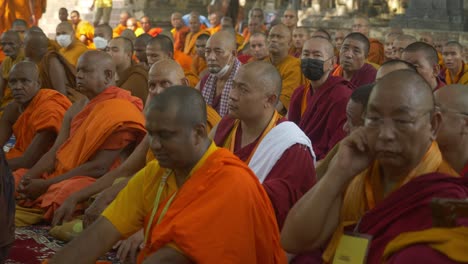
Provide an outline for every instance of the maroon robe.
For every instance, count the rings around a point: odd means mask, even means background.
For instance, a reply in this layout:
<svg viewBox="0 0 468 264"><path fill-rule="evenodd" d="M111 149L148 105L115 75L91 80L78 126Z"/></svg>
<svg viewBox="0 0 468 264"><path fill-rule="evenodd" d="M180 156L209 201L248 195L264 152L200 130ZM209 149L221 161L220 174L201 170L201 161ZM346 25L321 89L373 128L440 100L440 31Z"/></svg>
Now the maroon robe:
<svg viewBox="0 0 468 264"><path fill-rule="evenodd" d="M365 85L370 84L375 82L376 75L377 71L371 64L365 63L364 64L360 69L355 72L350 80L350 81L356 88ZM338 76L343 77L343 70L341 66L339 66L333 71L333 76Z"/></svg>
<svg viewBox="0 0 468 264"><path fill-rule="evenodd" d="M459 263L451 259L439 252L426 245L422 244L417 244L406 248L395 254L385 263L388 264L413 264L417 263L432 264L452 264Z"/></svg>
<svg viewBox="0 0 468 264"><path fill-rule="evenodd" d="M388 243L394 239L399 235L406 232L420 231L433 227L432 220L432 214L430 203L433 198L440 198L463 199L468 197L468 178L457 178L438 173L429 173L415 178L395 191L369 211L362 218L357 231L362 234L367 234L372 236L372 241L368 253L367 263L382 263L382 258L384 250ZM348 226L345 231L353 231L356 226ZM418 261L412 263L427 263Z"/></svg>
<svg viewBox="0 0 468 264"><path fill-rule="evenodd" d="M288 213L291 208L316 182L315 172L313 159L309 150L303 145L299 144L295 144L284 152L280 159L275 164L263 182L263 185L273 205L280 230ZM225 142L234 126L235 119L226 116L219 122L214 139L217 146L223 147ZM244 162L248 159L260 139L260 136L253 142L241 148L242 129L239 125L235 139L234 154ZM287 119L283 118L276 123L279 124Z"/></svg>
<svg viewBox="0 0 468 264"><path fill-rule="evenodd" d="M340 77L330 75L324 84L314 91L311 87L305 96L307 97L307 107L301 116L301 108L305 86L301 86L295 90L291 98L290 108L288 114L288 119L298 125L312 141L313 148L318 160L323 159L330 150L342 139L346 136L343 127L346 121L346 107L354 87L347 81Z"/></svg>
<svg viewBox="0 0 468 264"><path fill-rule="evenodd" d="M445 86L446 86L446 84L440 77L436 77L437 82L437 86L436 87L433 91L434 92L439 89Z"/></svg>

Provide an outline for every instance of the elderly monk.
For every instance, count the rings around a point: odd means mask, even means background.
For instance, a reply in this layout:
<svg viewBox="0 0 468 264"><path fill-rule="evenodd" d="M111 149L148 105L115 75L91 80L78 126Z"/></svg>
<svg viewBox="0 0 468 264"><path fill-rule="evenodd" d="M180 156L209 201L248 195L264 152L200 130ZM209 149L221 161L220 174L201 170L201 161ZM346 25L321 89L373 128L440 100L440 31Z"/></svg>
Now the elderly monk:
<svg viewBox="0 0 468 264"><path fill-rule="evenodd" d="M300 70L300 59L293 57L288 54L291 43L291 32L288 27L282 24L278 24L272 28L268 36L268 45L270 56L269 58L271 63L275 66L281 75L282 83L282 89L277 108L278 112L283 115L288 111L290 104L290 100L295 88L305 84L306 80Z"/></svg>
<svg viewBox="0 0 468 264"><path fill-rule="evenodd" d="M211 27L206 30L212 35L217 32L221 29L221 19L223 15L221 12L214 12L210 14L208 18L211 25Z"/></svg>
<svg viewBox="0 0 468 264"><path fill-rule="evenodd" d="M16 221L17 225L30 225L42 220L51 221L55 211L69 195L91 184L108 171L120 163L120 157L129 151L131 147L142 139L145 133L144 124L144 118L141 112L143 105L139 98L131 96L129 92L115 86L115 66L110 55L99 51L87 51L79 60L77 70L77 87L90 101L82 100L76 103L66 112L61 129L53 146L30 170L16 170L14 174L20 201L18 203L21 207L17 207ZM35 208L33 214L27 208ZM93 137L88 137L91 130Z"/></svg>
<svg viewBox="0 0 468 264"><path fill-rule="evenodd" d="M35 31L30 29L25 36L24 43L25 56L29 60L35 62L39 69L41 88L47 88L56 90L62 94L70 96L73 90L72 88L76 87L75 72L75 68L61 55L57 52L53 51L48 51L48 46L49 40L43 32Z"/></svg>
<svg viewBox="0 0 468 264"><path fill-rule="evenodd" d="M0 213L2 216L0 219L0 263L4 263L8 255L9 249L14 242L15 238L15 234L14 215L15 211L14 188L14 180L4 154L3 150L0 150Z"/></svg>
<svg viewBox="0 0 468 264"><path fill-rule="evenodd" d="M111 56L116 68L116 86L129 91L131 95L140 98L144 102L146 101L148 90L148 75L146 69L140 65L134 64L132 60L133 52L133 46L131 41L123 37L118 37L111 40L109 44L107 53Z"/></svg>
<svg viewBox="0 0 468 264"><path fill-rule="evenodd" d="M3 146L13 134L17 140L15 146L7 153L7 157L10 167L13 171L22 168L31 168L50 148L53 144L61 127L63 118L65 113L71 104L67 97L54 90L48 89L40 89L39 75L37 67L33 62L20 62L12 67L8 81L11 88L14 101L6 107L3 115L0 120L0 146Z"/></svg>
<svg viewBox="0 0 468 264"><path fill-rule="evenodd" d="M5 32L1 35L0 42L2 49L3 53L5 53L6 57L0 65L0 74L1 72L0 81L0 116L4 108L13 98L11 94L11 90L8 86L8 78L12 67L16 64L24 60L24 53L21 48L23 43L18 33L10 30Z"/></svg>
<svg viewBox="0 0 468 264"><path fill-rule="evenodd" d="M101 51L105 51L109 42L112 38L113 36L113 32L111 27L107 24L102 24L95 27L94 34L93 42L96 49Z"/></svg>
<svg viewBox="0 0 468 264"><path fill-rule="evenodd" d="M401 59L406 61L414 65L420 75L421 75L434 91L446 85L439 77L440 70L440 66L438 62L437 52L434 47L426 43L422 42L416 42L411 44L407 47L403 51Z"/></svg>
<svg viewBox="0 0 468 264"><path fill-rule="evenodd" d="M78 11L75 10L70 13L70 16L72 23L76 38L82 42L83 44L89 48L93 48L94 28L89 22L81 19Z"/></svg>
<svg viewBox="0 0 468 264"><path fill-rule="evenodd" d="M330 33L326 30L322 28L320 28L316 30L309 36L314 37L321 37L326 39L330 41L332 41L332 39Z"/></svg>
<svg viewBox="0 0 468 264"><path fill-rule="evenodd" d="M366 58L370 62L374 63L378 65L383 64L385 56L384 53L384 45L378 40L373 38L369 38L370 28L370 23L368 18L362 15L354 16L352 27L352 32L358 32L366 36L369 40L369 52Z"/></svg>
<svg viewBox="0 0 468 264"><path fill-rule="evenodd" d="M144 70L149 70L149 67L147 59L146 51L146 47L149 42L152 38L152 36L148 34L144 33L145 34L141 34L139 37L138 36L134 43L134 55L137 59L138 60L138 64L144 67L146 69Z"/></svg>
<svg viewBox="0 0 468 264"><path fill-rule="evenodd" d="M289 9L285 10L282 17L281 18L281 22L288 27L291 32L292 32L297 25L298 19L297 11L293 9Z"/></svg>
<svg viewBox="0 0 468 264"><path fill-rule="evenodd" d="M286 121L286 118L279 115L275 108L281 91L281 78L275 67L267 62L252 62L240 67L239 71L233 81L233 87L230 93L229 108L229 113L224 117L213 131L215 143L219 146L227 148L243 161L247 163L257 176L268 194L275 210L278 223L280 229L289 210L296 201L315 184L314 156L311 143L307 136L294 123ZM269 158L265 159L267 154Z"/></svg>
<svg viewBox="0 0 468 264"><path fill-rule="evenodd" d="M249 59L249 63L251 61L267 61L269 58L269 51L267 43L267 37L264 33L258 32L254 33L250 36L250 54L253 56Z"/></svg>
<svg viewBox="0 0 468 264"><path fill-rule="evenodd" d="M301 252L322 247L327 247L322 259L328 263L332 262L334 253L339 253L336 258L344 258L347 253L341 244L354 238L342 233L353 229L355 233L366 234L372 236L372 242L367 241L368 247L362 247L355 253L364 254L368 250L367 263L380 263L385 246L399 234L428 228L432 226L431 211L429 204L433 197L458 198L462 195L459 188L458 175L444 160L435 140L441 119L440 113L435 110L434 101L431 89L420 75L409 70L398 70L387 75L377 82L371 93L365 114L365 126L357 129L341 142L339 150L322 179L294 206L287 218L282 233L282 244L288 252Z"/></svg>
<svg viewBox="0 0 468 264"><path fill-rule="evenodd" d="M143 29L144 33L148 34L153 37L154 37L160 34L163 30L162 28L153 28L151 24L150 18L147 16L143 16L140 20L141 28Z"/></svg>
<svg viewBox="0 0 468 264"><path fill-rule="evenodd" d="M187 70L187 60L180 60L181 56L187 56L187 55L177 50L174 50L173 42L169 37L162 34L160 34L149 41L146 47L147 60L149 65L150 66L156 62L163 59L171 59L177 61L181 66L184 70L185 75L189 81L189 86L195 87L199 81L199 77L192 72L189 67ZM180 56L176 59L175 52Z"/></svg>
<svg viewBox="0 0 468 264"><path fill-rule="evenodd" d="M85 44L84 44L77 39L75 37L74 31L71 24L67 22L61 22L56 29L56 39L57 43L62 47L59 52L68 62L74 66L76 66L78 59L82 54L88 50Z"/></svg>
<svg viewBox="0 0 468 264"><path fill-rule="evenodd" d="M126 11L122 11L120 14L119 19L119 23L113 30L113 37L115 37L120 36L122 32L126 29L127 29L127 21L130 17L130 14Z"/></svg>
<svg viewBox="0 0 468 264"><path fill-rule="evenodd" d="M444 60L444 64L446 68L444 72L446 84L461 84L465 85L468 84L468 67L463 60L463 46L459 42L455 41L448 41L442 50L443 60Z"/></svg>
<svg viewBox="0 0 468 264"><path fill-rule="evenodd" d="M127 20L127 29L129 29L133 31L137 37L142 34L145 33L144 31L139 24L139 23L136 18L132 17Z"/></svg>
<svg viewBox="0 0 468 264"><path fill-rule="evenodd" d="M309 34L308 30L304 27L297 27L293 29L292 34L292 46L289 51L289 55L294 56L292 57L300 58L302 53L302 49L304 44L307 39L309 39Z"/></svg>
<svg viewBox="0 0 468 264"><path fill-rule="evenodd" d="M392 60L393 59L397 59L395 56L394 52L394 48L393 43L395 42L396 38L400 36L402 34L396 33L391 32L386 34L384 44L384 57L385 55L384 61Z"/></svg>
<svg viewBox="0 0 468 264"><path fill-rule="evenodd" d="M468 172L468 155L466 147L468 143L467 135L468 115L468 93L465 85L450 85L437 90L435 93L436 102L442 115L442 124L437 137L437 141L445 159L455 170L459 172L461 176L467 176Z"/></svg>
<svg viewBox="0 0 468 264"><path fill-rule="evenodd" d="M229 105L229 95L233 85L233 80L241 64L237 57L237 50L234 36L232 33L225 31L219 31L210 37L206 45L205 54L209 73L202 78L197 86L200 91L207 104L214 108L218 112L221 117L225 116L228 112Z"/></svg>
<svg viewBox="0 0 468 264"><path fill-rule="evenodd" d="M411 44L417 42L417 40L414 36L410 35L399 35L393 42L393 58L396 59L401 59L402 54L404 49Z"/></svg>
<svg viewBox="0 0 468 264"><path fill-rule="evenodd" d="M340 65L334 70L333 75L342 77L352 83L356 87L358 87L375 82L376 69L371 65L365 62L369 52L369 41L366 36L358 32L354 32L347 35L342 45L340 52Z"/></svg>
<svg viewBox="0 0 468 264"><path fill-rule="evenodd" d="M279 244L278 229L274 216L274 212L267 195L250 169L229 151L215 146L207 136L206 127L206 108L204 100L196 90L186 86L176 86L165 90L152 99L146 112L149 145L157 160L151 162L131 179L128 184L94 224L56 254L50 263L62 263L71 261L91 263L108 250L122 237L127 237L144 227L144 246L138 255L138 263L200 263L218 263L222 259L228 259L234 263L286 263L286 257ZM163 133L171 134L169 138L163 137ZM232 206L232 201L236 201L236 206ZM213 251L206 248L214 248L219 249ZM127 216L123 222L122 214Z"/></svg>
<svg viewBox="0 0 468 264"><path fill-rule="evenodd" d="M383 63L377 72L376 77L377 81L389 73L397 70L408 69L416 72L416 67L412 64L405 61L404 60L394 59L395 60L390 60Z"/></svg>
<svg viewBox="0 0 468 264"><path fill-rule="evenodd" d="M250 42L250 38L252 34L259 32L267 33L263 21L253 17L250 17L248 21L248 26L244 30L242 34L244 38L244 42L243 43L239 48L240 51L244 50L248 45Z"/></svg>
<svg viewBox="0 0 468 264"><path fill-rule="evenodd" d="M343 43L344 39L348 33L348 31L344 30L337 30L334 35L334 41L335 47L338 51L340 50Z"/></svg>
<svg viewBox="0 0 468 264"><path fill-rule="evenodd" d="M307 135L313 143L315 153L318 160L322 159L334 146L338 142L345 137L345 133L342 128L346 121L346 106L353 88L352 84L341 77L331 75L335 62L334 50L331 42L321 37L314 37L304 43L301 66L303 75L308 79L307 84L296 89L292 95L290 108L288 114L288 119L297 124Z"/></svg>
<svg viewBox="0 0 468 264"><path fill-rule="evenodd" d="M171 14L171 25L174 27L170 30L173 36L174 42L174 48L175 50L184 51L186 37L190 30L190 28L185 25L182 18L182 14L178 12L176 12Z"/></svg>
<svg viewBox="0 0 468 264"><path fill-rule="evenodd" d="M207 34L201 34L197 39L195 45L196 53L192 60L191 71L198 76L200 77L198 78L203 78L208 72L207 68L207 64L205 54L205 50L206 44L211 35Z"/></svg>
<svg viewBox="0 0 468 264"><path fill-rule="evenodd" d="M190 56L194 56L195 54L195 43L199 35L209 33L208 31L201 29L201 25L200 20L198 15L190 15L189 22L189 26L190 30L186 37L183 52L188 55Z"/></svg>

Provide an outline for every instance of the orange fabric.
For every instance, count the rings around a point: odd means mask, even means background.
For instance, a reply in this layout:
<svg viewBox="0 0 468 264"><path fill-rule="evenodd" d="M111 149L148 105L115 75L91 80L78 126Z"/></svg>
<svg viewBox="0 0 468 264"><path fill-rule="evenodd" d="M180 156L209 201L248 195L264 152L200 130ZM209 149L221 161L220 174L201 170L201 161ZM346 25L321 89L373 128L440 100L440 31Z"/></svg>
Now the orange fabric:
<svg viewBox="0 0 468 264"><path fill-rule="evenodd" d="M288 55L288 56L281 61L281 62L276 65L274 65L280 74L282 79L282 88L280 98L281 103L283 104L286 109L289 109L290 100L293 93L295 89L301 86L306 84L306 79L302 73L301 68L301 61L297 58Z"/></svg>
<svg viewBox="0 0 468 264"><path fill-rule="evenodd" d="M162 33L163 29L161 28L152 28L147 32L145 32L153 37L155 37L161 33Z"/></svg>
<svg viewBox="0 0 468 264"><path fill-rule="evenodd" d="M23 113L22 113L13 126L13 133L16 138L16 144L6 155L7 159L10 159L22 156L24 152L32 141L37 133L45 130L54 132L58 134L60 130L65 112L71 105L71 103L67 97L54 90L48 89L40 89L29 104Z"/></svg>
<svg viewBox="0 0 468 264"><path fill-rule="evenodd" d="M195 263L219 263L221 258L225 264L236 263L287 263L284 251L280 248L278 229L273 209L266 193L256 177L246 165L226 149L218 149L206 159L197 170L193 171L191 176L178 191L169 208L159 224L155 224L169 199L162 200L152 223L148 223L149 215L145 218L145 228L150 228L150 234L149 241L139 254L138 263L142 263L145 258L166 245L174 245ZM223 248L219 250L213 250L220 247L221 243ZM226 202L233 206L225 207ZM240 187L232 189L233 184Z"/></svg>
<svg viewBox="0 0 468 264"><path fill-rule="evenodd" d="M438 56L438 64L440 65L441 69L445 69L445 63L444 63L442 54L439 52L437 52Z"/></svg>
<svg viewBox="0 0 468 264"><path fill-rule="evenodd" d="M52 79L55 75L55 73L51 72L49 67L51 59L56 58L62 65L64 69L67 83L67 87L71 88L76 87L76 81L75 77L76 71L73 65L72 65L61 55L55 51L48 51L44 56L38 65L39 70L39 74L41 82L41 88L47 88L56 89L53 86Z"/></svg>
<svg viewBox="0 0 468 264"><path fill-rule="evenodd" d="M54 40L49 39L48 46L48 51L56 51L58 52L62 47Z"/></svg>
<svg viewBox="0 0 468 264"><path fill-rule="evenodd" d="M464 63L463 62L462 66L456 75L456 76L453 77L448 69L445 69L445 77L446 83L447 85L454 84L460 84L467 85L468 83L468 65Z"/></svg>
<svg viewBox="0 0 468 264"><path fill-rule="evenodd" d="M45 13L47 6L47 0L34 0L34 14L37 22L38 21L42 18L43 13ZM36 25L37 26L38 22Z"/></svg>
<svg viewBox="0 0 468 264"><path fill-rule="evenodd" d="M185 26L178 30L177 31L174 27L171 31L172 34L174 39L174 48L175 50L184 51L186 37L190 30L189 27Z"/></svg>
<svg viewBox="0 0 468 264"><path fill-rule="evenodd" d="M80 39L81 35L84 35L87 39L87 43L85 43L85 46L88 48L92 48L93 41L94 35L94 27L87 21L82 20L75 26L74 24L73 27L75 31L75 35L78 40Z"/></svg>
<svg viewBox="0 0 468 264"><path fill-rule="evenodd" d="M379 40L371 38L369 39L370 45L369 53L367 59L370 62L380 65L384 62L385 56L384 51L384 47L382 43Z"/></svg>
<svg viewBox="0 0 468 264"><path fill-rule="evenodd" d="M196 86L200 80L199 76L195 74L195 73L190 70L186 71L184 71L184 74L187 79L189 83L189 86L193 87L197 87Z"/></svg>
<svg viewBox="0 0 468 264"><path fill-rule="evenodd" d="M144 124L144 118L142 113L143 105L140 99L131 96L129 92L117 87L109 87L89 102L72 120L68 139L59 147L55 157L55 167L53 172L43 174L41 178L50 179L63 174L87 162L97 151L106 149L110 150L115 149L120 149L126 146L131 142L140 141L143 137L145 133ZM77 176L51 185L47 191L34 201L22 201L18 204L24 207L38 207L45 210L44 218L50 220L53 216L54 212L63 202L70 195L92 184L96 179L91 177L83 176ZM25 170L14 171L15 182L17 185L24 174ZM115 168L119 162L118 158L112 167Z"/></svg>
<svg viewBox="0 0 468 264"><path fill-rule="evenodd" d="M67 48L60 48L59 52L71 65L76 66L78 61L79 57L88 50L87 46L85 46L82 42L78 40L74 40Z"/></svg>
<svg viewBox="0 0 468 264"><path fill-rule="evenodd" d="M203 34L209 34L209 32L205 30L201 30L195 33L191 32L188 33L186 37L185 44L183 52L188 55L193 56L195 55L195 44L198 37Z"/></svg>
<svg viewBox="0 0 468 264"><path fill-rule="evenodd" d="M185 72L186 71L190 71L191 69L192 61L192 57L178 50L175 50L174 53L174 60L178 62Z"/></svg>
<svg viewBox="0 0 468 264"><path fill-rule="evenodd" d="M341 210L340 223L335 232L323 255L324 261L329 263L333 257L337 246L343 234L345 226L356 224L361 217L369 210L375 207L376 204L385 199L379 162L374 160L370 167L355 177L348 186L345 193ZM460 176L456 173L447 162L443 160L442 155L436 142L434 141L418 165L404 178L395 186L392 192L399 188L414 178L427 173L436 172L442 173L456 177Z"/></svg>
<svg viewBox="0 0 468 264"><path fill-rule="evenodd" d="M200 73L204 71L207 67L206 59L197 55L196 54L192 61L191 68L191 70L192 72L200 77Z"/></svg>
<svg viewBox="0 0 468 264"><path fill-rule="evenodd" d="M221 24L218 24L217 26L210 28L207 29L207 30L210 34L211 35L212 35L219 31L220 29L221 31Z"/></svg>
<svg viewBox="0 0 468 264"><path fill-rule="evenodd" d="M118 24L113 30L113 38L120 36L122 32L126 29L127 29L127 27L120 24Z"/></svg>

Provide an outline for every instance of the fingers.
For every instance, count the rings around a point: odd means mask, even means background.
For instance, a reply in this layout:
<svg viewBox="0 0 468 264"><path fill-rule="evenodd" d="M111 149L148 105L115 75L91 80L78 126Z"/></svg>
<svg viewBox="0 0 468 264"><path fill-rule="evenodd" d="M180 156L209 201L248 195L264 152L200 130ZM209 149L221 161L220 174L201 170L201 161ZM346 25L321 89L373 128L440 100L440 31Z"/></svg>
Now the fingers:
<svg viewBox="0 0 468 264"><path fill-rule="evenodd" d="M113 247L113 249L117 249L122 243L124 240L119 240Z"/></svg>
<svg viewBox="0 0 468 264"><path fill-rule="evenodd" d="M62 210L58 209L60 210L57 210L54 214L54 216L52 222L52 226L54 226L62 224L62 220L63 216Z"/></svg>
<svg viewBox="0 0 468 264"><path fill-rule="evenodd" d="M127 239L121 244L118 250L117 255L121 261L124 261L126 259L130 249L132 245L132 241L129 239Z"/></svg>

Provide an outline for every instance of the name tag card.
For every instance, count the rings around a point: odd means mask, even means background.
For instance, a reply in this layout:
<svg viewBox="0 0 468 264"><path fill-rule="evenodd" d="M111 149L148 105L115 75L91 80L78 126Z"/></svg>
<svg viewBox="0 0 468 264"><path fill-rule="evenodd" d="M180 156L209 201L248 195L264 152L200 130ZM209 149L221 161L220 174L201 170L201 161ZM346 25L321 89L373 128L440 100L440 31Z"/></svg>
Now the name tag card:
<svg viewBox="0 0 468 264"><path fill-rule="evenodd" d="M333 260L333 264L365 264L372 237L371 236L357 233L345 233L340 240Z"/></svg>

